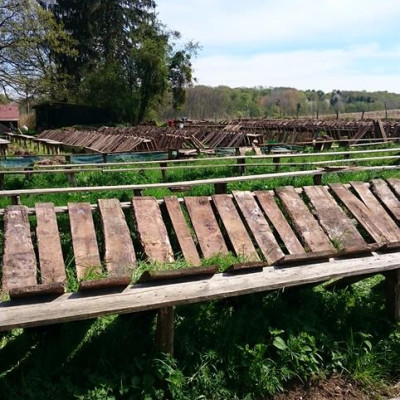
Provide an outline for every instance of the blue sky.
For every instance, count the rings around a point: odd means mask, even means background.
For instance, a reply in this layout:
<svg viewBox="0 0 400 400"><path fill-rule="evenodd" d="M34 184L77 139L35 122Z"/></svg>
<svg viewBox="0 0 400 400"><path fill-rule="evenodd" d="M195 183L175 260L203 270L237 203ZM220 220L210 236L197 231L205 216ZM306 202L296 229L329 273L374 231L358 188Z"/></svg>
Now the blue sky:
<svg viewBox="0 0 400 400"><path fill-rule="evenodd" d="M194 62L195 74L199 84L215 86L226 85L233 87L246 86L280 86L329 91L334 89L400 92L400 0L394 0L231 0L157 0L159 18L172 29L180 31L184 39L198 41L203 48Z"/></svg>

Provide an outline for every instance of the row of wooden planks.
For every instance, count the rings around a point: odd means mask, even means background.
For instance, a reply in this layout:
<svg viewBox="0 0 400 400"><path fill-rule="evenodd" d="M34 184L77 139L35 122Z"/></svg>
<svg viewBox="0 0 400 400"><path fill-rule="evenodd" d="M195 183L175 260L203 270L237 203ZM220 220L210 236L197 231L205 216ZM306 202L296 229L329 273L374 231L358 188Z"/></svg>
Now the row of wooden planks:
<svg viewBox="0 0 400 400"><path fill-rule="evenodd" d="M115 199L100 199L98 203L104 241L104 254L101 258L92 211L89 203L72 203L68 205L68 211L77 278L81 283L82 290L107 284L125 286L130 283L132 271L137 267L137 253L143 253L149 262L170 263L176 260L178 251L190 265L197 266L201 264L201 258L209 258L218 254L224 255L231 251L248 262L262 261L272 265L348 256L366 253L377 247L398 247L400 240L400 179L390 179L386 181L374 180L370 183L352 182L350 188L340 184L332 184L329 188L321 186L305 186L300 194L292 187L275 188L275 195L269 191L247 192L234 192L233 195L213 195L211 200L207 197L186 197L181 201L175 197L166 197L162 203L151 197L133 197L132 202L132 211L135 228L131 231L119 201ZM4 250L2 278L2 291L10 293L11 298L41 293L63 293L66 279L65 263L60 240L60 233L53 203L36 204L36 231L38 264L27 209L23 206L9 206L4 214ZM172 237L176 238L179 249L172 245ZM140 243L133 244L132 237L137 235ZM103 265L108 277L104 278ZM90 277L97 278L91 282Z"/></svg>

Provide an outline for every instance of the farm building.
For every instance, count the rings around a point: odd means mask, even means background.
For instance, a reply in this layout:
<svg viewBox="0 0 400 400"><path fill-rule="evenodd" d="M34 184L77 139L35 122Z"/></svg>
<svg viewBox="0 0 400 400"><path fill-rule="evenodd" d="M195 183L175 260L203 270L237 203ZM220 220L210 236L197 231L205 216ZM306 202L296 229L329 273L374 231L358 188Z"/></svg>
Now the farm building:
<svg viewBox="0 0 400 400"><path fill-rule="evenodd" d="M11 125L16 128L18 127L19 117L20 119L19 110L19 105L17 104L8 104L6 105L0 105L0 130L7 130L9 129Z"/></svg>

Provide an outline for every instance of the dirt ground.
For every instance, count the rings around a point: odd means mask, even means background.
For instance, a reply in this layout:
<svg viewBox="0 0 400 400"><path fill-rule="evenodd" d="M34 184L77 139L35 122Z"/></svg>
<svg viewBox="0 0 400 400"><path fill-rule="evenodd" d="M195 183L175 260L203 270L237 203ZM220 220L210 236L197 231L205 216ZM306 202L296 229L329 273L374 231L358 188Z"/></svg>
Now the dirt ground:
<svg viewBox="0 0 400 400"><path fill-rule="evenodd" d="M391 390L382 390L378 391L366 390L362 388L358 385L342 377L336 376L325 380L321 380L313 383L307 387L299 385L286 392L274 397L274 400L383 400L395 398L400 394L400 387L396 387Z"/></svg>

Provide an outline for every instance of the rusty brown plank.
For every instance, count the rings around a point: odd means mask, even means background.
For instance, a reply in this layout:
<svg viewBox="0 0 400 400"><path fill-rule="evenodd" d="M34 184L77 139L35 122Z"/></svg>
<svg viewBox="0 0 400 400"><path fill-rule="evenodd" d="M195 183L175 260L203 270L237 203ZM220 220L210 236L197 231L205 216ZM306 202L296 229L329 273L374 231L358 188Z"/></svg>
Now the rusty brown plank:
<svg viewBox="0 0 400 400"><path fill-rule="evenodd" d="M255 194L263 210L267 217L271 222L278 233L284 244L290 255L291 254L304 254L305 250L282 213L275 201L274 197L271 193L264 191L256 191Z"/></svg>
<svg viewBox="0 0 400 400"><path fill-rule="evenodd" d="M228 250L214 214L209 201L207 197L203 196L201 197L185 197L185 203L187 208L202 252L205 258L209 258L218 254L222 254L223 255L228 254Z"/></svg>
<svg viewBox="0 0 400 400"><path fill-rule="evenodd" d="M91 209L89 203L68 203L68 209L70 221L72 239L77 275L78 280L84 279L89 274L101 274L102 270L99 252L93 219Z"/></svg>
<svg viewBox="0 0 400 400"><path fill-rule="evenodd" d="M281 259L284 255L283 251L280 248L266 219L251 192L233 192L234 197L244 218L250 229L264 257L270 265Z"/></svg>
<svg viewBox="0 0 400 400"><path fill-rule="evenodd" d="M338 249L355 248L364 249L367 245L363 238L354 225L341 208L335 201L326 188L322 186L309 186L303 188L314 209L318 220L321 225L332 241L336 244Z"/></svg>
<svg viewBox="0 0 400 400"><path fill-rule="evenodd" d="M2 288L5 293L13 289L29 286L33 286L37 284L36 273L36 258L31 238L30 227L28 217L28 209L24 206L10 206L6 208L4 219L4 252L2 274Z"/></svg>
<svg viewBox="0 0 400 400"><path fill-rule="evenodd" d="M396 242L400 240L400 230L392 219L387 213L384 208L377 199L371 191L369 187L368 183L362 182L351 182L351 185L360 197L373 216L376 224L389 242Z"/></svg>
<svg viewBox="0 0 400 400"><path fill-rule="evenodd" d="M168 235L157 200L153 197L134 197L132 200L133 211L138 232L143 248L148 258L152 262L157 262L162 263L175 261L174 260L173 252Z"/></svg>
<svg viewBox="0 0 400 400"><path fill-rule="evenodd" d="M109 276L120 276L131 275L132 271L136 268L136 257L129 229L120 202L116 199L99 199L98 204L103 227L104 236L105 254L104 259Z"/></svg>
<svg viewBox="0 0 400 400"><path fill-rule="evenodd" d="M395 218L397 222L400 222L400 202L396 196L385 181L381 179L375 179L371 181L371 188L374 193L381 201L386 207L389 213Z"/></svg>
<svg viewBox="0 0 400 400"><path fill-rule="evenodd" d="M228 237L237 256L243 256L244 260L249 261L261 261L249 235L243 223L232 199L230 196L223 194L218 195L213 195L212 198L214 204L223 223Z"/></svg>
<svg viewBox="0 0 400 400"><path fill-rule="evenodd" d="M377 243L382 244L386 243L387 240L377 223L378 222L367 206L359 199L354 195L342 184L331 184L330 187L339 199L348 209L358 221L366 230Z"/></svg>
<svg viewBox="0 0 400 400"><path fill-rule="evenodd" d="M177 198L175 197L164 197L164 201L176 235L183 256L186 261L194 266L201 265L201 261L195 244L189 228L182 211L181 207Z"/></svg>
<svg viewBox="0 0 400 400"><path fill-rule="evenodd" d="M304 241L305 246L308 247L311 252L335 251L333 245L325 234L323 230L293 187L289 186L285 187L282 187L275 190L292 221L295 228Z"/></svg>
<svg viewBox="0 0 400 400"><path fill-rule="evenodd" d="M57 283L65 283L66 277L65 266L62 251L55 210L53 203L41 203L35 205L36 216L37 220L37 226L36 230L38 245L39 260L41 276L41 280L43 284Z"/></svg>

